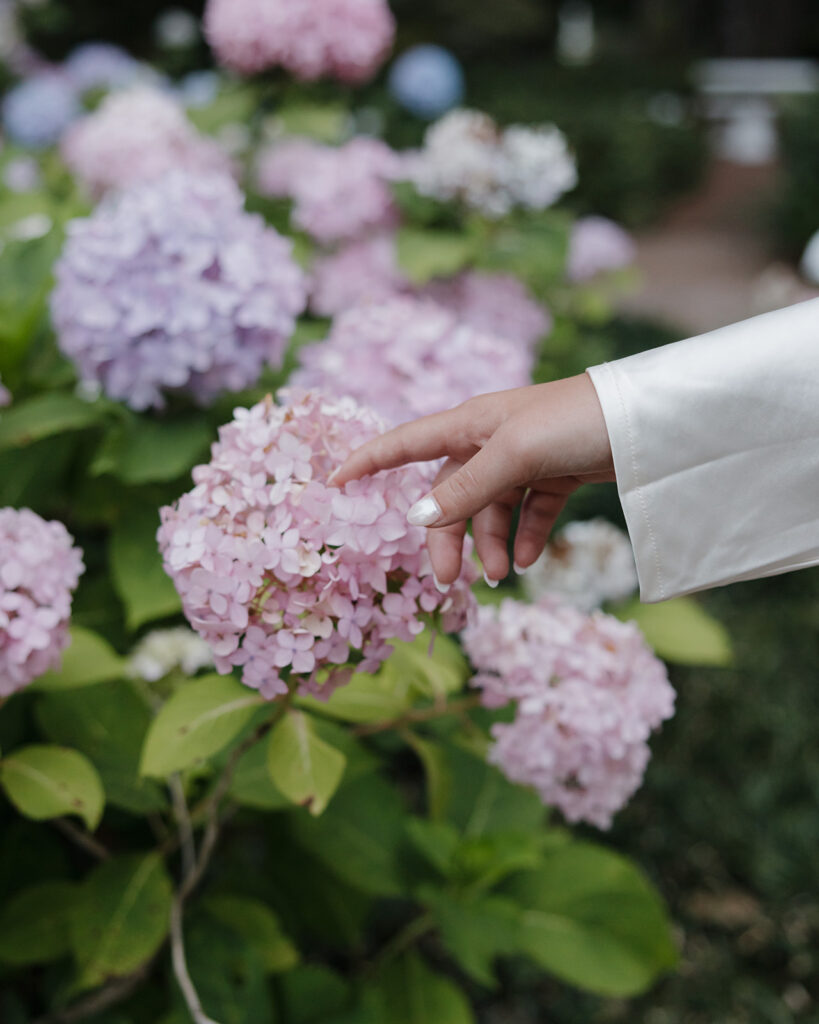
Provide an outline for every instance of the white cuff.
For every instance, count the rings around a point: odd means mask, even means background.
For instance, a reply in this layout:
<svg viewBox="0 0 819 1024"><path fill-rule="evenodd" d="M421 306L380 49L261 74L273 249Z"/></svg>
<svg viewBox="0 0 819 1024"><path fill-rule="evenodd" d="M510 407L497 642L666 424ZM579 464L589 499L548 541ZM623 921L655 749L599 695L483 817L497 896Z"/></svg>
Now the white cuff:
<svg viewBox="0 0 819 1024"><path fill-rule="evenodd" d="M612 448L618 489L636 557L642 600L655 601L743 579L765 576L819 564L819 302L819 298L674 344L588 369L604 413Z"/></svg>

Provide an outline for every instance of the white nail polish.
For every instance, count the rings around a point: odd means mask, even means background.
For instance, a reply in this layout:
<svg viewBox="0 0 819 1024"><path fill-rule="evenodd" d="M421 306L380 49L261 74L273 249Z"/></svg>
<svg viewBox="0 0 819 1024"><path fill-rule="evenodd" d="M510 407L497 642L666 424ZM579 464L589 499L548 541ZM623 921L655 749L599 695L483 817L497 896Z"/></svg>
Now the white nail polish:
<svg viewBox="0 0 819 1024"><path fill-rule="evenodd" d="M451 584L443 583L440 582L435 574L433 572L433 578L434 584L437 590L442 594L447 594L451 588Z"/></svg>
<svg viewBox="0 0 819 1024"><path fill-rule="evenodd" d="M339 472L341 467L339 466L332 471L327 478L327 484L332 486Z"/></svg>
<svg viewBox="0 0 819 1024"><path fill-rule="evenodd" d="M513 563L514 572L518 575L523 575L527 572L527 568L521 566L516 563Z"/></svg>
<svg viewBox="0 0 819 1024"><path fill-rule="evenodd" d="M491 588L497 588L500 582L497 580L490 579L484 570L484 579L487 585Z"/></svg>
<svg viewBox="0 0 819 1024"><path fill-rule="evenodd" d="M409 510L407 514L407 519L410 524L414 526L430 526L439 520L442 516L442 512L437 502L431 495L428 495L414 504Z"/></svg>

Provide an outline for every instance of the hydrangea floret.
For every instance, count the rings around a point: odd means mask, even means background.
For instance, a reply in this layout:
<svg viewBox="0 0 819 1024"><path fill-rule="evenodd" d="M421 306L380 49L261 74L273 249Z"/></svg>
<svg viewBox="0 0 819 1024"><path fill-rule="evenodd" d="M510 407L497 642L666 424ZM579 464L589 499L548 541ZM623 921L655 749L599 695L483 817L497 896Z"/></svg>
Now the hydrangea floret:
<svg viewBox="0 0 819 1024"><path fill-rule="evenodd" d="M194 676L199 670L213 665L213 656L209 646L201 637L188 627L183 626L164 629L154 630L143 637L131 652L128 663L129 676L149 682L156 682L177 669L187 676Z"/></svg>
<svg viewBox="0 0 819 1024"><path fill-rule="evenodd" d="M637 590L638 580L633 550L628 535L605 519L597 518L592 520L569 522L545 549L540 558L527 569L523 577L524 589L532 600L549 593L585 611L590 611L609 601L618 601L630 596Z"/></svg>
<svg viewBox="0 0 819 1024"><path fill-rule="evenodd" d="M675 695L662 662L651 652L637 626L598 612L589 616L548 596L530 605L506 598L498 607L481 606L463 634L464 646L477 672L471 683L482 691L482 703L491 708L514 706L514 720L492 725L493 744L487 756L510 780L534 787L545 804L557 807L570 822L585 821L604 830L639 787L650 757L649 736L673 714Z"/></svg>
<svg viewBox="0 0 819 1024"><path fill-rule="evenodd" d="M306 278L292 256L292 243L243 208L243 195L230 177L174 171L162 178L107 197L90 217L71 222L65 247L56 267L56 284L51 308L61 350L76 363L85 384L100 384L110 397L127 402L133 409L164 406L166 392L185 391L204 404L221 392L239 390L255 384L265 364L279 366L297 317L306 305Z"/></svg>
<svg viewBox="0 0 819 1024"><path fill-rule="evenodd" d="M445 115L427 129L423 148L406 161L408 176L420 193L445 202L458 201L492 218L503 217L517 207L532 210L546 209L577 184L577 169L565 136L553 125L531 126L513 125L503 130L486 113L460 108Z"/></svg>
<svg viewBox="0 0 819 1024"><path fill-rule="evenodd" d="M244 74L254 74L273 67L282 67L299 79L310 81L326 76L354 84L369 80L391 52L394 39L395 23L386 0L209 0L205 12L205 34L219 61L231 70Z"/></svg>
<svg viewBox="0 0 819 1024"><path fill-rule="evenodd" d="M66 76L53 69L41 71L22 81L7 93L2 102L2 119L4 131L13 142L34 149L42 149L57 143L68 126L81 115L82 109L74 86Z"/></svg>
<svg viewBox="0 0 819 1024"><path fill-rule="evenodd" d="M615 222L607 218L593 215L578 219L573 226L570 237L567 264L567 276L571 282L586 282L601 273L617 271L633 264L636 254L636 245L631 236Z"/></svg>
<svg viewBox="0 0 819 1024"><path fill-rule="evenodd" d="M70 127L62 139L61 150L64 160L93 196L98 197L108 191L155 179L171 170L180 169L202 173L231 171L231 160L215 141L199 134L187 119L181 105L170 95L153 88L138 87L108 95L99 108Z"/></svg>
<svg viewBox="0 0 819 1024"><path fill-rule="evenodd" d="M284 140L262 153L258 161L257 178L260 191L266 195L291 198L293 202L293 224L324 245L358 238L366 233L395 227L400 219L390 183L401 176L403 164L401 156L380 140L358 136L340 147L328 146L301 139Z"/></svg>
<svg viewBox="0 0 819 1024"><path fill-rule="evenodd" d="M336 488L327 479L351 450L380 433L385 426L378 416L351 399L289 389L280 394L280 405L269 398L249 409L237 409L234 420L222 428L210 462L194 469L195 487L173 506L162 509L158 539L166 570L178 589L188 621L212 648L217 669L223 673L240 666L243 682L273 700L293 688L322 695L348 680L353 670L375 671L390 653L389 640L412 640L434 617L447 632L462 628L473 602L469 586L477 574L467 558L460 578L444 595L436 586L425 542L425 530L406 523L406 512L428 489L428 478L418 467L390 471Z"/></svg>
<svg viewBox="0 0 819 1024"><path fill-rule="evenodd" d="M360 402L369 402L390 425L449 408L481 393L523 386L531 382L532 354L517 342L479 332L433 302L407 298L397 298L381 305L355 307L337 317L326 340L300 349L301 367L290 377L295 386L321 388L339 394L350 395Z"/></svg>
<svg viewBox="0 0 819 1024"><path fill-rule="evenodd" d="M70 617L73 592L84 569L81 552L61 522L46 521L29 509L2 508L0 512L0 699L21 689L47 671L58 666L62 652L69 644L68 624Z"/></svg>

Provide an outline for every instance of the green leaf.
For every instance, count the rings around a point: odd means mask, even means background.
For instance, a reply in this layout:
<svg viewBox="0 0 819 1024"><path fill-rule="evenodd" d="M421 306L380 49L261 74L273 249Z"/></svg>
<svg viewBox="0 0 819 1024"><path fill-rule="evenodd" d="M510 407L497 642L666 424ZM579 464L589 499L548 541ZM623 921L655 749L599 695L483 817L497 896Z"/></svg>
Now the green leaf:
<svg viewBox="0 0 819 1024"><path fill-rule="evenodd" d="M260 810L273 811L292 808L292 803L272 782L267 765L267 752L265 743L258 743L248 749L239 759L230 784L229 793L230 797L245 806Z"/></svg>
<svg viewBox="0 0 819 1024"><path fill-rule="evenodd" d="M239 733L259 706L265 704L264 698L232 677L211 674L184 683L163 706L150 726L144 744L140 766L141 774L164 778L220 751Z"/></svg>
<svg viewBox="0 0 819 1024"><path fill-rule="evenodd" d="M39 326L45 319L47 311L47 298L52 286L52 268L61 246L60 232L52 231L43 237L25 241L5 239L0 252L0 376L7 375L18 366ZM0 209L0 221L5 225L26 215L19 207L21 199L16 196L12 199L15 209L9 209L7 205Z"/></svg>
<svg viewBox="0 0 819 1024"><path fill-rule="evenodd" d="M201 414L181 419L151 419L134 417L132 422L107 437L94 461L93 472L99 473L108 472L130 485L173 480L189 473L198 460L206 454L211 438L211 430L205 418Z"/></svg>
<svg viewBox="0 0 819 1024"><path fill-rule="evenodd" d="M15 405L6 411L0 413L0 451L25 446L44 438L84 429L99 423L104 419L105 412L101 404L84 401L73 395L54 392L38 396Z"/></svg>
<svg viewBox="0 0 819 1024"><path fill-rule="evenodd" d="M206 898L204 907L210 915L232 930L257 951L267 971L277 973L291 970L299 962L299 953L292 941L288 938L274 912L262 901L240 896L217 895Z"/></svg>
<svg viewBox="0 0 819 1024"><path fill-rule="evenodd" d="M615 614L623 621L635 620L649 644L662 659L682 664L723 667L732 664L733 656L730 638L724 626L710 615L693 598L683 597L656 604L642 604L636 600L614 610Z"/></svg>
<svg viewBox="0 0 819 1024"><path fill-rule="evenodd" d="M31 689L42 690L58 690L84 687L121 678L124 673L125 662L103 638L90 630L74 625L70 630L71 643L63 654L60 668L46 673L31 684Z"/></svg>
<svg viewBox="0 0 819 1024"><path fill-rule="evenodd" d="M405 893L407 887L400 868L401 851L405 841L406 812L394 789L382 779L374 775L363 775L341 787L322 816L315 818L300 812L292 816L293 833L298 843L311 852L330 871L358 890L372 895L397 896Z"/></svg>
<svg viewBox="0 0 819 1024"><path fill-rule="evenodd" d="M623 858L591 843L571 842L546 854L542 868L509 879L503 891L522 907L519 931L519 950L560 979L601 995L624 997L643 993L661 973L673 967L677 958L665 910L657 893L635 866Z"/></svg>
<svg viewBox="0 0 819 1024"><path fill-rule="evenodd" d="M238 941L236 932L215 919L209 914L199 914L185 924L185 945L189 971L195 988L209 1017L221 1024L273 1024L274 1019L265 966L255 944ZM181 1024L191 1024L190 1014L183 1010L178 1019Z"/></svg>
<svg viewBox="0 0 819 1024"><path fill-rule="evenodd" d="M397 252L399 265L415 285L424 285L437 276L446 277L451 276L466 267L475 256L475 240L467 234L455 231L409 227L401 227L397 234Z"/></svg>
<svg viewBox="0 0 819 1024"><path fill-rule="evenodd" d="M112 530L110 542L110 563L114 586L125 607L128 629L135 630L145 623L172 615L181 610L181 601L173 583L164 571L155 536L159 526L159 515L157 509L137 506L128 511Z"/></svg>
<svg viewBox="0 0 819 1024"><path fill-rule="evenodd" d="M524 219L503 223L489 234L484 244L476 246L476 265L481 269L510 273L520 277L537 290L542 290L545 285L563 279L571 219L560 211L550 210L539 216L531 214Z"/></svg>
<svg viewBox="0 0 819 1024"><path fill-rule="evenodd" d="M36 704L36 718L44 734L54 742L77 749L88 757L98 770L104 786L108 802L136 814L142 814L163 810L167 802L162 788L155 781L139 777L139 761L145 735L151 722L151 714L143 698L129 681L120 680L80 690L53 691L43 695Z"/></svg>
<svg viewBox="0 0 819 1024"><path fill-rule="evenodd" d="M394 673L385 671L390 662L389 658L380 672L374 675L356 672L347 685L338 688L326 701L311 697L301 697L297 699L298 706L353 723L369 723L390 720L399 716L411 707L414 699L409 683L396 684Z"/></svg>
<svg viewBox="0 0 819 1024"><path fill-rule="evenodd" d="M74 904L76 888L72 883L61 881L46 881L25 889L9 900L0 911L0 961L16 966L45 963L60 958L69 951L69 917Z"/></svg>
<svg viewBox="0 0 819 1024"><path fill-rule="evenodd" d="M473 753L451 744L445 744L452 777L452 794L446 817L466 836L479 837L498 832L541 832L546 810L534 793L510 782L493 766Z"/></svg>
<svg viewBox="0 0 819 1024"><path fill-rule="evenodd" d="M488 835L464 838L455 852L453 872L460 881L475 890L487 889L497 884L503 878L515 872L536 867L541 861L542 852L548 845L560 845L564 839L555 837L555 833L541 829L535 833L500 832L496 831Z"/></svg>
<svg viewBox="0 0 819 1024"><path fill-rule="evenodd" d="M277 120L281 121L286 134L312 138L325 143L334 144L341 141L347 128L349 112L343 103L328 103L322 104L303 102L290 102L279 107L276 113Z"/></svg>
<svg viewBox="0 0 819 1024"><path fill-rule="evenodd" d="M444 822L434 822L419 818L411 818L407 823L407 833L415 849L434 867L445 877L450 877L454 871L454 858L460 843L460 838L456 829L451 824Z"/></svg>
<svg viewBox="0 0 819 1024"><path fill-rule="evenodd" d="M519 921L522 911L513 901L499 896L485 896L476 900L459 900L445 893L427 889L422 895L422 902L431 909L443 943L462 968L478 983L491 987L497 985L492 966L498 956L516 954L519 946Z"/></svg>
<svg viewBox="0 0 819 1024"><path fill-rule="evenodd" d="M81 753L64 747L47 745L31 745L14 751L0 761L0 783L10 800L23 815L36 820L43 820L69 814L80 816L92 832L96 828L102 816L105 799L103 785L95 768Z"/></svg>
<svg viewBox="0 0 819 1024"><path fill-rule="evenodd" d="M425 776L428 814L433 821L443 821L450 802L452 786L452 777L446 752L440 744L432 740L424 739L408 730L404 735L407 743L411 746L423 764Z"/></svg>
<svg viewBox="0 0 819 1024"><path fill-rule="evenodd" d="M379 1019L392 1024L468 1024L473 1024L474 1018L467 999L452 981L432 971L417 953L410 952L390 962L379 974L376 983L378 1000L381 1015Z"/></svg>
<svg viewBox="0 0 819 1024"><path fill-rule="evenodd" d="M286 1021L290 1024L324 1024L330 1016L343 1010L350 1001L351 995L349 983L335 971L325 966L317 964L305 964L283 976L280 983Z"/></svg>
<svg viewBox="0 0 819 1024"><path fill-rule="evenodd" d="M434 635L427 630L410 642L395 642L393 653L385 664L386 676L397 683L400 679L402 686L412 687L418 694L435 698L448 696L461 690L470 676L469 665L459 645L450 637L439 633Z"/></svg>
<svg viewBox="0 0 819 1024"><path fill-rule="evenodd" d="M339 750L327 743L318 736L310 718L301 711L289 711L271 731L267 749L267 766L274 785L294 803L306 805L312 815L320 815L337 789L345 770L346 758Z"/></svg>
<svg viewBox="0 0 819 1024"><path fill-rule="evenodd" d="M168 932L173 887L159 853L146 854L129 854L106 861L91 872L81 885L70 923L71 945L80 970L78 986L87 989L101 984L108 978L126 975L150 959L159 948Z"/></svg>

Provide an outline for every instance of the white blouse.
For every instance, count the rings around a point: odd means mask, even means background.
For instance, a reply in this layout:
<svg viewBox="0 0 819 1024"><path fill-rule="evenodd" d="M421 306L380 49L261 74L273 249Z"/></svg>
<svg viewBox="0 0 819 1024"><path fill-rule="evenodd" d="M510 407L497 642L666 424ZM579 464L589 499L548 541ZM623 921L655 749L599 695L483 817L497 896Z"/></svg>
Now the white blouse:
<svg viewBox="0 0 819 1024"><path fill-rule="evenodd" d="M588 369L602 406L611 443L618 489L636 559L642 600L656 601L744 579L773 575L819 564L819 299L814 299L705 334Z"/></svg>

